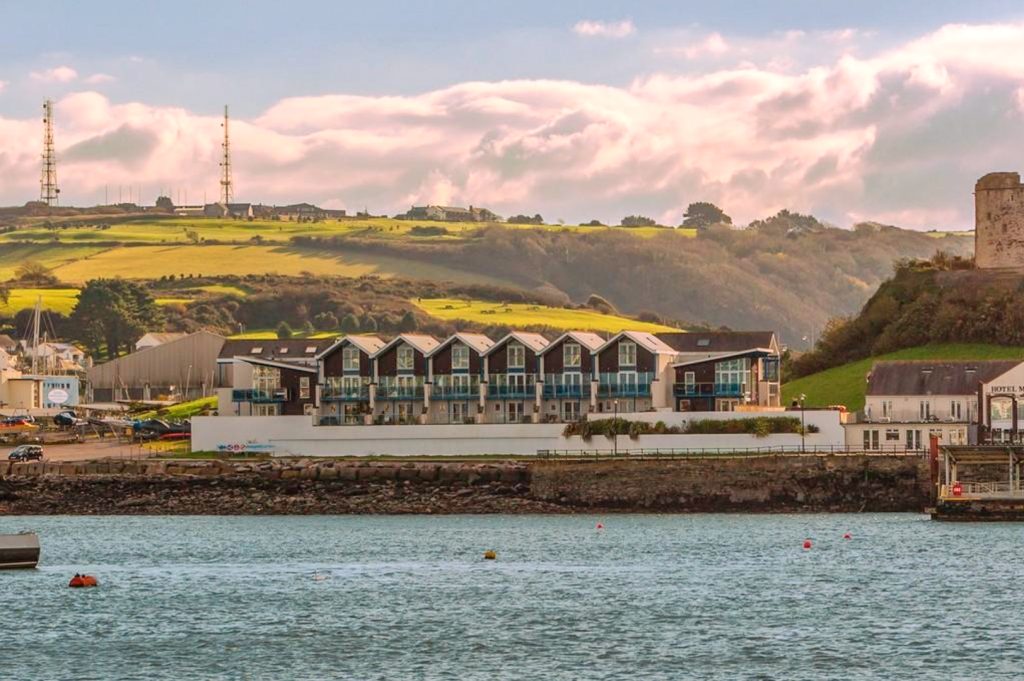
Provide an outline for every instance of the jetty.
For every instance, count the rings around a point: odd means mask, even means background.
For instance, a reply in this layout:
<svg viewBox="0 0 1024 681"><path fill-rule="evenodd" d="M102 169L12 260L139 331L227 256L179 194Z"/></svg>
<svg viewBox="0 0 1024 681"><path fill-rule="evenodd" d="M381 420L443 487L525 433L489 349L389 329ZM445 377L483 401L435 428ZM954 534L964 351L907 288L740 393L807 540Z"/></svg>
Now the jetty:
<svg viewBox="0 0 1024 681"><path fill-rule="evenodd" d="M941 471L935 507L931 511L931 519L947 521L1024 521L1024 489L1021 482L1021 475L1024 464L1024 445L1006 445L944 446L939 448Z"/></svg>
<svg viewBox="0 0 1024 681"><path fill-rule="evenodd" d="M38 535L32 532L23 532L16 534L0 534L0 569L35 568L38 562L40 554L40 544Z"/></svg>

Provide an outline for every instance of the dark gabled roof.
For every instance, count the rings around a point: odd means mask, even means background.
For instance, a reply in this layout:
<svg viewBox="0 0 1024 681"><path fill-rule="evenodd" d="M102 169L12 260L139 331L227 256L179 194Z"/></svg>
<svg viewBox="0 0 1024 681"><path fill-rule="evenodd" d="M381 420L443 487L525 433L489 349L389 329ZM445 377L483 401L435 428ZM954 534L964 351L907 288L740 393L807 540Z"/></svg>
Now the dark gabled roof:
<svg viewBox="0 0 1024 681"><path fill-rule="evenodd" d="M320 352L328 347L334 342L335 338L299 339L292 338L283 340L277 339L254 340L250 339L230 339L226 340L219 354L219 359L231 359L235 357L257 358L267 360L292 361L312 361Z"/></svg>
<svg viewBox="0 0 1024 681"><path fill-rule="evenodd" d="M17 342L13 340L10 336L4 334L0 334L0 348L13 348L17 346Z"/></svg>
<svg viewBox="0 0 1024 681"><path fill-rule="evenodd" d="M771 331L744 331L740 332L726 331L695 331L693 332L672 332L655 334L659 339L678 352L689 353L710 353L737 352L753 348L771 348L775 334Z"/></svg>
<svg viewBox="0 0 1024 681"><path fill-rule="evenodd" d="M867 395L971 395L977 392L979 382L989 382L1020 364L1020 360L946 361L903 360L875 362L867 377Z"/></svg>

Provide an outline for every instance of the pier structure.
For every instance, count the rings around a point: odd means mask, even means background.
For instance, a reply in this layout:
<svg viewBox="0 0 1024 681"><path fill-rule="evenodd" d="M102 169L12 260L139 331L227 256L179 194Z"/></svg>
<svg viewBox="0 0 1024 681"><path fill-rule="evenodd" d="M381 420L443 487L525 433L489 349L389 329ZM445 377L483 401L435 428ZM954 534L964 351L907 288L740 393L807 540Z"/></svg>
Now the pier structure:
<svg viewBox="0 0 1024 681"><path fill-rule="evenodd" d="M1021 479L1024 466L1024 445L977 445L973 446L950 446L940 447L941 476L938 484L936 505L931 514L933 519L974 521L987 520L1024 520L1024 487Z"/></svg>

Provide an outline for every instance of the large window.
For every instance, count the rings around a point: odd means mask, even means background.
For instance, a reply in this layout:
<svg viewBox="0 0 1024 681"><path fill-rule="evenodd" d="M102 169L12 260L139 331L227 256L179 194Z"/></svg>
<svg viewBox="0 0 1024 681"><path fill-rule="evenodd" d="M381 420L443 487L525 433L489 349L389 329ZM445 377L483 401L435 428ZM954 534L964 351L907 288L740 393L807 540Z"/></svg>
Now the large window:
<svg viewBox="0 0 1024 681"><path fill-rule="evenodd" d="M253 389L269 396L280 390L280 370L272 367L254 365L252 371L252 375Z"/></svg>
<svg viewBox="0 0 1024 681"><path fill-rule="evenodd" d="M302 376L299 380L299 399L309 399L311 391L310 388L310 376Z"/></svg>
<svg viewBox="0 0 1024 681"><path fill-rule="evenodd" d="M360 367L360 352L358 348L350 346L343 348L343 371L358 371Z"/></svg>
<svg viewBox="0 0 1024 681"><path fill-rule="evenodd" d="M695 371L684 371L684 384L685 388L688 393L692 392L695 388Z"/></svg>
<svg viewBox="0 0 1024 681"><path fill-rule="evenodd" d="M750 371L750 358L737 358L739 359L725 360L715 363L715 382L721 387L718 389L730 389L742 392L746 392L747 383Z"/></svg>
<svg viewBox="0 0 1024 681"><path fill-rule="evenodd" d="M452 348L452 370L468 370L470 363L469 347L461 344L455 344Z"/></svg>
<svg viewBox="0 0 1024 681"><path fill-rule="evenodd" d="M403 345L398 348L397 355L397 366L398 370L412 371L414 368L414 361L415 351L411 346Z"/></svg>
<svg viewBox="0 0 1024 681"><path fill-rule="evenodd" d="M565 368L581 368L581 346L576 343L566 343L563 347L563 364Z"/></svg>
<svg viewBox="0 0 1024 681"><path fill-rule="evenodd" d="M508 368L518 368L520 369L525 367L525 347L518 343L510 343L507 350L508 362Z"/></svg>
<svg viewBox="0 0 1024 681"><path fill-rule="evenodd" d="M635 343L631 341L623 341L619 343L618 352L619 365L622 366L631 367L636 365L637 347Z"/></svg>
<svg viewBox="0 0 1024 681"><path fill-rule="evenodd" d="M919 412L920 420L925 421L930 420L931 416L931 406L930 401L926 400L922 400L919 404Z"/></svg>

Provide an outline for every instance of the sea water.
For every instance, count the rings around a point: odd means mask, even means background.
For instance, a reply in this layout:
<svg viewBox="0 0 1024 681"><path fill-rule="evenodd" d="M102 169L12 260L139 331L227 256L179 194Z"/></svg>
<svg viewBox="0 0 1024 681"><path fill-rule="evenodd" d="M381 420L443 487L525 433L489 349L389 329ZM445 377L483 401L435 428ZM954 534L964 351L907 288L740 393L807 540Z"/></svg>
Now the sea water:
<svg viewBox="0 0 1024 681"><path fill-rule="evenodd" d="M299 517L0 517L0 532L38 530L44 549L38 570L0 572L0 679L903 679L1024 678L1024 524L941 524L914 514L882 515L704 515ZM89 572L101 581L98 589L68 589L67 582L75 572ZM482 559L488 548L497 551L497 560Z"/></svg>

